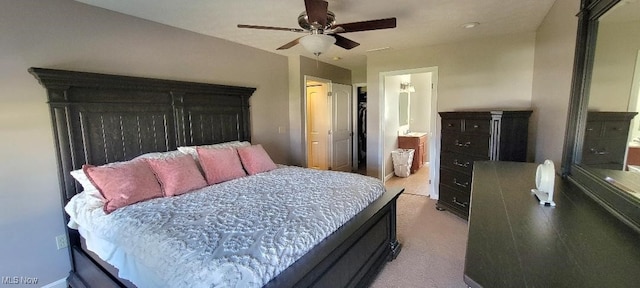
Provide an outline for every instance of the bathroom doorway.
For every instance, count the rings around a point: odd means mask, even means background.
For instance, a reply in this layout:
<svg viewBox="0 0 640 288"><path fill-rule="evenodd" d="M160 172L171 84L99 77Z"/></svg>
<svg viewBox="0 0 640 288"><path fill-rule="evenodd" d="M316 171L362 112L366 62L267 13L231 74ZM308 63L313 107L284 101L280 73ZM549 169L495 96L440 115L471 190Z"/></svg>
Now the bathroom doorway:
<svg viewBox="0 0 640 288"><path fill-rule="evenodd" d="M423 195L438 199L438 187L439 177L438 173L439 167L439 117L437 111L437 82L438 78L437 67L385 72L380 73L380 78L384 116L383 118L381 138L384 146L382 156L384 177L386 181L395 175L391 152L399 147L399 137L422 135L419 137L426 137L424 144L424 165L414 175L420 178L425 187ZM402 101L403 97L408 99Z"/></svg>

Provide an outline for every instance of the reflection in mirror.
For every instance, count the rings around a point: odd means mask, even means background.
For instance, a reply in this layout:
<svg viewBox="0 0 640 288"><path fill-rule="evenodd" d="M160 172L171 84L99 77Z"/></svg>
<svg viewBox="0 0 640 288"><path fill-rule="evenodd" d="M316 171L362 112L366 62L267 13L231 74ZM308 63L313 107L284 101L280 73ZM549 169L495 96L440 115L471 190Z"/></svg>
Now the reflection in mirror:
<svg viewBox="0 0 640 288"><path fill-rule="evenodd" d="M407 92L400 92L399 95L399 126L404 126L409 124L409 114L410 108L409 93Z"/></svg>
<svg viewBox="0 0 640 288"><path fill-rule="evenodd" d="M640 199L640 116L636 116L640 110L640 1L621 1L600 17L598 21L596 39L591 72L590 84L586 89L589 98L586 127L580 162L582 166L591 171L599 178L607 181L617 187Z"/></svg>

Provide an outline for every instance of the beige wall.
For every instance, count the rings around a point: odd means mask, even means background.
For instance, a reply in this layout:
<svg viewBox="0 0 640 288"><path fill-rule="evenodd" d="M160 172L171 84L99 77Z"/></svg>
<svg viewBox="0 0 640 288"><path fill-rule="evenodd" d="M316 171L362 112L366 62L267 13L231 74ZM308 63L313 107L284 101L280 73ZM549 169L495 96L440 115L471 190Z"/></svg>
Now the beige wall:
<svg viewBox="0 0 640 288"><path fill-rule="evenodd" d="M311 76L328 80L334 83L352 85L351 71L347 69L302 56L289 57L289 62L288 66L289 72L289 107L290 147L289 160L292 165L297 165L301 166L305 165L305 138L303 126L304 122L304 106L303 97L305 76Z"/></svg>
<svg viewBox="0 0 640 288"><path fill-rule="evenodd" d="M558 171L560 168L566 131L566 125L571 85L577 27L577 16L580 0L557 0L537 31L534 70L532 105L534 112L531 119L533 125L529 125L533 131L536 143L535 150L535 161L539 163L547 159L553 160Z"/></svg>
<svg viewBox="0 0 640 288"><path fill-rule="evenodd" d="M593 71L589 96L589 109L601 111L627 111L631 93L632 84L636 62L640 45L640 21L632 21L630 22L601 22L598 27L597 41L594 59Z"/></svg>
<svg viewBox="0 0 640 288"><path fill-rule="evenodd" d="M278 126L288 128L288 113L282 113L282 107L288 107L287 70L287 58L260 50L104 10L68 0L22 0L0 2L0 113L0 205L0 230L3 236L3 243L0 247L0 276L16 276L39 277L39 284L44 285L67 276L70 269L67 250L56 250L54 236L65 233L59 193L50 118L44 90L26 70L31 66L171 79L256 87L256 91L250 100L252 117L252 141L263 144L276 162L287 163L289 149L289 134L278 134Z"/></svg>
<svg viewBox="0 0 640 288"><path fill-rule="evenodd" d="M509 35L442 45L403 50L382 51L369 54L367 60L368 105L367 136L367 174L382 178L384 171L379 165L381 157L389 157L382 153L385 144L381 142L382 125L386 120L384 116L384 102L380 86L380 73L385 72L438 66L438 111L446 111L467 109L498 108L529 108L531 101L531 88L533 76L534 46L535 32L513 35Z"/></svg>
<svg viewBox="0 0 640 288"><path fill-rule="evenodd" d="M366 70L366 66L361 69L358 69L352 70L352 83L366 83L367 79Z"/></svg>

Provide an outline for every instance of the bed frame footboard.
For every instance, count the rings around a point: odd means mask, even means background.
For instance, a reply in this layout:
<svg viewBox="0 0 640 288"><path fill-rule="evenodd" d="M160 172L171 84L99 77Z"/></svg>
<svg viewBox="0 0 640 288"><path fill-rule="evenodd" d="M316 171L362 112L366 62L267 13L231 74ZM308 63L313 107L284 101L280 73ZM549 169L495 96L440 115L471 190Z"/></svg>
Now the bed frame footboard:
<svg viewBox="0 0 640 288"><path fill-rule="evenodd" d="M377 200L314 248L301 259L296 262L267 284L265 287L365 287L369 285L387 262L395 259L400 252L402 247L396 236L396 200L405 189L394 189L388 191Z"/></svg>

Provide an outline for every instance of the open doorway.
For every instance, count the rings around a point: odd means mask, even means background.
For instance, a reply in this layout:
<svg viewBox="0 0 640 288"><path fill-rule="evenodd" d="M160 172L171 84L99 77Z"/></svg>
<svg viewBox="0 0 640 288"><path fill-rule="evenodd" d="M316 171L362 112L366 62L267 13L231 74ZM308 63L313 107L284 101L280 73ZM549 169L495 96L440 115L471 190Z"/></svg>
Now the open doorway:
<svg viewBox="0 0 640 288"><path fill-rule="evenodd" d="M381 139L384 145L382 159L382 166L385 180L391 179L394 175L394 167L391 152L399 148L401 138L416 137L416 151L422 150L425 154L417 154L413 159L423 165L415 170L412 167L412 174L420 178L420 186L424 187L419 194L437 199L438 195L437 184L439 180L438 172L439 168L439 118L437 112L437 82L438 78L437 67L415 69L380 73L381 92L384 115L384 121L381 133ZM420 143L424 143L424 147L420 148Z"/></svg>
<svg viewBox="0 0 640 288"><path fill-rule="evenodd" d="M367 86L363 82L358 84L354 84L354 99L353 112L354 116L353 125L353 129L355 136L353 148L353 166L352 170L359 174L366 175L366 160L367 146L366 148L367 138L366 128L367 122Z"/></svg>
<svg viewBox="0 0 640 288"><path fill-rule="evenodd" d="M326 171L329 167L328 156L329 134L328 136L330 114L328 100L329 83L315 80L306 80L306 133L307 163L307 167Z"/></svg>

